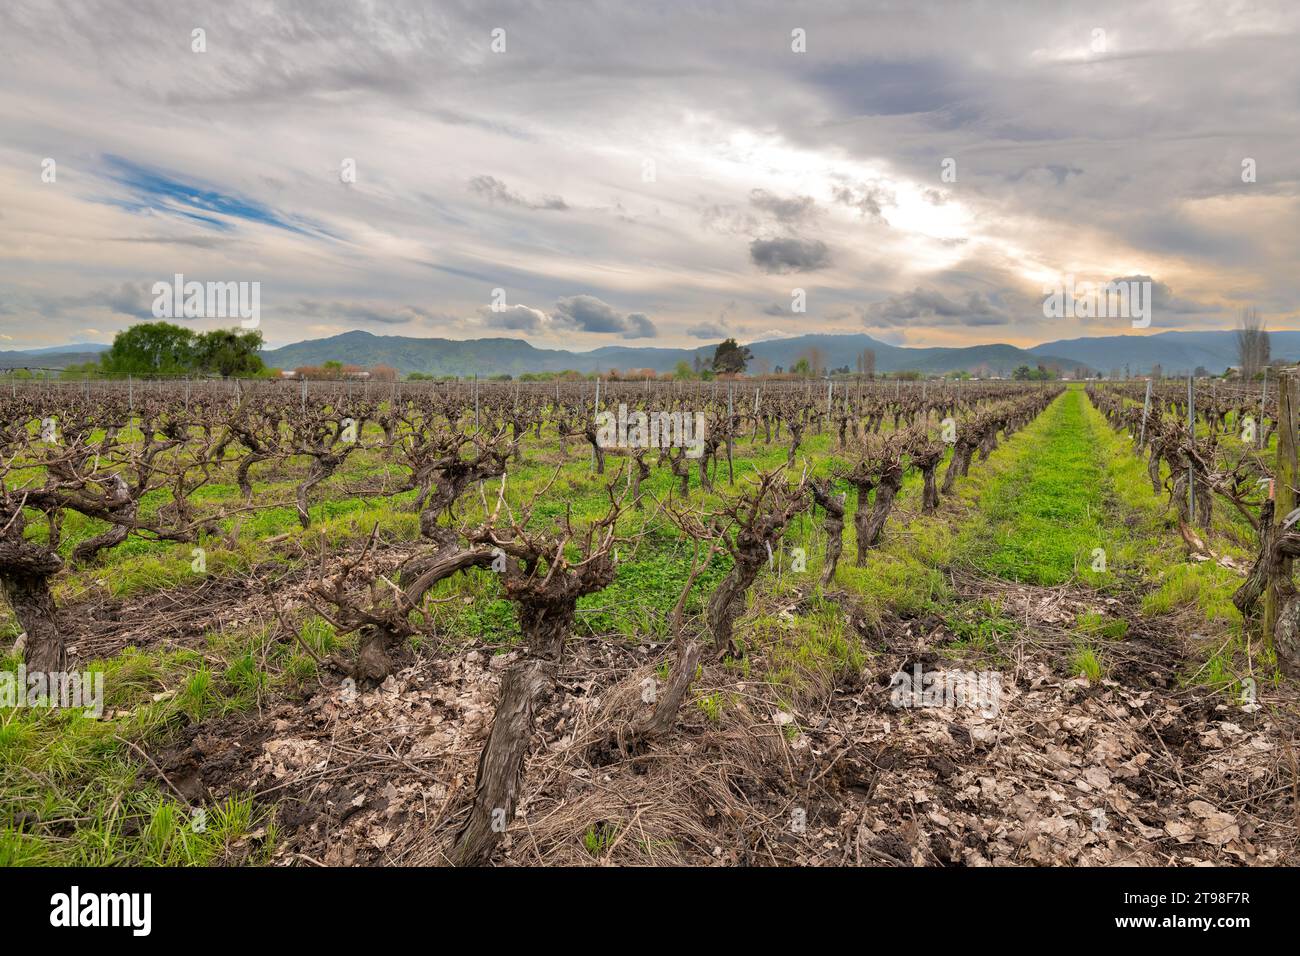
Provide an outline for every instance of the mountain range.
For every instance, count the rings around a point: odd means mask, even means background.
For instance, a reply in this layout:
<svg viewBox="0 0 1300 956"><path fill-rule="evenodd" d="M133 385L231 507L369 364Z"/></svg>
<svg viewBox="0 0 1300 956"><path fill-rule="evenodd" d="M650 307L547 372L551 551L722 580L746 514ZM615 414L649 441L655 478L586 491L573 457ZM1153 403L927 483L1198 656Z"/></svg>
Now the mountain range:
<svg viewBox="0 0 1300 956"><path fill-rule="evenodd" d="M670 372L680 363L711 362L715 344L690 349L610 346L582 352L536 348L525 341L512 338L489 338L462 341L384 336L354 331L329 338L303 342L262 353L266 363L285 368L320 364L330 358L362 365L387 364L404 373L419 372L440 375L492 375L572 369L583 372L650 368L658 372ZM751 371L772 371L791 368L801 356L816 348L827 367L856 369L857 357L865 349L875 350L877 372L913 369L924 372L941 372L985 365L995 372L1008 373L1023 364L1035 365L1041 358L1011 345L985 345L960 348L907 348L889 345L862 334L836 335L817 334L751 343ZM1052 357L1065 367L1065 359Z"/></svg>
<svg viewBox="0 0 1300 956"><path fill-rule="evenodd" d="M97 361L100 353L108 349L109 345L96 343L77 343L68 345L25 350L0 351L0 370L21 368L38 369L61 369L74 364Z"/></svg>
<svg viewBox="0 0 1300 956"><path fill-rule="evenodd" d="M876 372L913 370L933 374L954 371L983 372L1006 376L1022 365L1056 365L1069 374L1080 368L1106 373L1127 367L1132 374L1146 373L1157 363L1167 375L1185 374L1199 367L1216 374L1237 362L1236 332L1230 330L1106 336L1052 341L1027 349L1005 344L920 348L890 345L863 334L815 334L751 343L750 371L786 370L815 348L827 367L857 369L857 357L866 349L874 350ZM365 366L390 365L405 374L416 372L436 375L483 376L572 369L583 372L649 368L659 372L671 372L679 362L711 361L714 344L685 349L609 346L587 351L542 349L516 338L451 339L384 336L356 330L327 338L307 340L261 353L267 365L289 369L333 360ZM26 367L58 368L93 360L108 346L93 342L0 353L0 369ZM1273 359L1300 359L1300 331L1270 332Z"/></svg>
<svg viewBox="0 0 1300 956"><path fill-rule="evenodd" d="M1216 374L1238 362L1235 331L1205 332L1166 332L1148 336L1122 335L1052 341L1027 349L1005 344L918 348L890 345L863 334L815 334L751 343L750 371L787 370L812 349L819 350L826 367L857 370L857 358L866 348L874 351L877 372L913 370L932 374L953 371L981 371L1006 376L1022 365L1055 365L1070 374L1080 367L1105 373L1127 367L1132 374L1146 373L1157 363L1166 375L1185 374L1199 367ZM514 337L459 340L374 335L368 332L354 331L328 338L301 342L262 353L266 363L283 368L320 364L331 359L363 365L387 364L403 373L418 372L439 375L481 376L574 369L583 372L649 368L661 373L673 370L678 362L711 361L714 344L687 349L610 346L587 351L541 349ZM1273 358L1300 359L1300 331L1270 332Z"/></svg>

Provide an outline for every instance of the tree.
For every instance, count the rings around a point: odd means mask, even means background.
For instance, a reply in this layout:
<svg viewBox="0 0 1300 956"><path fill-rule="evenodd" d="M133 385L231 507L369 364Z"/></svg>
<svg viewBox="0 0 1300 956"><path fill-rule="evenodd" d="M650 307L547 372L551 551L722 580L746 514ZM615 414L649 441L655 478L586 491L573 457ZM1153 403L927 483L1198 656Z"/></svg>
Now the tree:
<svg viewBox="0 0 1300 956"><path fill-rule="evenodd" d="M190 330L162 321L137 324L117 334L110 349L101 355L102 372L111 377L181 374L191 371L195 366L195 336Z"/></svg>
<svg viewBox="0 0 1300 956"><path fill-rule="evenodd" d="M258 355L263 343L262 333L258 330L241 331L230 329L217 329L198 335L195 346L195 354L198 368L206 372L215 372L224 378L259 374L265 366Z"/></svg>
<svg viewBox="0 0 1300 956"><path fill-rule="evenodd" d="M1269 363L1271 350L1269 335L1266 329L1266 324L1254 307L1243 309L1239 315L1237 337L1239 363L1243 380L1250 381Z"/></svg>
<svg viewBox="0 0 1300 956"><path fill-rule="evenodd" d="M1031 380L1033 374L1027 365L1020 365L1014 372L1012 376L1014 380L1023 381Z"/></svg>
<svg viewBox="0 0 1300 956"><path fill-rule="evenodd" d="M866 348L857 356L857 370L858 374L863 375L870 379L874 379L876 364L876 354L874 349Z"/></svg>
<svg viewBox="0 0 1300 956"><path fill-rule="evenodd" d="M199 334L183 327L165 322L149 322L135 325L116 335L112 347L101 355L98 371L109 377L192 374L198 372L216 373L224 377L261 375L266 368L258 355L263 343L262 333L256 330L218 329Z"/></svg>
<svg viewBox="0 0 1300 956"><path fill-rule="evenodd" d="M712 370L719 374L739 374L744 372L748 362L752 357L752 353L748 347L739 346L733 337L717 345L712 363Z"/></svg>
<svg viewBox="0 0 1300 956"><path fill-rule="evenodd" d="M695 375L691 367L685 360L680 360L676 365L673 374L673 378L680 381L689 380Z"/></svg>
<svg viewBox="0 0 1300 956"><path fill-rule="evenodd" d="M68 381L81 381L98 377L103 371L101 365L96 361L89 361L84 363L76 363L66 366L60 374L60 379Z"/></svg>
<svg viewBox="0 0 1300 956"><path fill-rule="evenodd" d="M813 346L801 353L792 371L811 377L816 377L823 374L826 364L824 354L820 348ZM804 371L800 371L802 363Z"/></svg>

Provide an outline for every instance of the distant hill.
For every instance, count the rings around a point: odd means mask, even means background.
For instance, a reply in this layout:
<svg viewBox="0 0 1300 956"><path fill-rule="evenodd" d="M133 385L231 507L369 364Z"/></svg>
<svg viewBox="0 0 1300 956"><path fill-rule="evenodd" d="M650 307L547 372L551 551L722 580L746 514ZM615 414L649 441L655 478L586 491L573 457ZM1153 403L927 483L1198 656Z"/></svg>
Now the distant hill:
<svg viewBox="0 0 1300 956"><path fill-rule="evenodd" d="M101 352L107 350L110 346L97 343L79 343L67 345L25 350L0 351L0 369L10 369L27 367L61 369L71 365L97 361Z"/></svg>
<svg viewBox="0 0 1300 956"><path fill-rule="evenodd" d="M986 368L993 374L1009 376L1018 366L1055 363L1070 372L1075 364L1046 352L1039 355L1008 344L996 344L961 347L914 348L889 345L864 334L841 334L837 335L812 335L754 343L749 346L757 363L767 362L772 370L779 365L788 370L810 347L820 349L828 366L834 368L847 366L852 371L856 370L857 357L865 348L875 350L877 371L894 371L913 370L930 373L969 371ZM714 347L703 350L711 357Z"/></svg>
<svg viewBox="0 0 1300 956"><path fill-rule="evenodd" d="M679 362L713 358L714 344L688 349L609 346L581 352L537 348L522 340L510 338L462 340L375 335L362 331L352 331L332 337L301 342L261 353L266 364L286 369L333 360L362 365L388 364L405 374L416 372L438 375L481 376L574 369L583 372L650 368L658 372L672 371ZM864 334L810 335L753 343L751 369L772 371L793 366L808 349L819 348L827 367L856 369L857 356L865 349L875 349L877 371L915 370L930 373L987 368L995 374L1010 375L1017 366L1054 362L1072 370L1074 363L1003 344L953 348L917 349L887 345Z"/></svg>
<svg viewBox="0 0 1300 956"><path fill-rule="evenodd" d="M1166 375L1187 374L1199 366L1218 375L1228 367L1238 365L1236 333L1232 331L1183 332L1174 331L1145 336L1125 335L1072 339L1045 343L1030 350L1036 355L1052 354L1106 372L1126 366L1135 374L1148 372L1158 362ZM1273 359L1300 360L1300 331L1270 331L1271 354Z"/></svg>
<svg viewBox="0 0 1300 956"><path fill-rule="evenodd" d="M362 331L352 331L332 337L306 341L263 352L261 357L268 365L284 368L321 364L331 360L367 366L387 364L404 373L419 372L438 375L480 376L574 369L585 371L611 368L649 367L667 371L684 357L689 361L693 353L686 350L608 348L579 353L562 350L539 349L518 338L491 338L464 340L375 335Z"/></svg>
<svg viewBox="0 0 1300 956"><path fill-rule="evenodd" d="M1009 377L1019 365L1055 365L1070 373L1079 367L1104 373L1127 366L1132 374L1146 373L1158 362L1167 375L1185 374L1201 366L1215 375L1238 363L1235 331L1173 332L1146 335L1120 335L1060 340L1025 349L1004 343L952 348L912 348L885 344L865 334L815 334L751 343L751 372L791 368L809 349L818 349L827 367L856 369L857 356L867 348L875 351L877 372L912 370L933 374L955 371L982 371ZM465 340L376 335L358 330L327 338L308 340L261 353L268 365L284 368L320 364L332 360L368 366L387 364L406 374L417 372L436 375L481 376L574 369L583 372L650 368L660 373L672 371L679 361L711 360L716 343L689 348L607 346L588 351L537 348L522 339L501 337ZM37 349L0 352L0 369L22 367L59 368L95 360L108 345L84 343ZM1300 331L1270 332L1273 359L1300 360Z"/></svg>
<svg viewBox="0 0 1300 956"><path fill-rule="evenodd" d="M74 343L74 344L22 350L23 353L30 355L49 355L61 353L97 353L106 351L112 346L102 343Z"/></svg>

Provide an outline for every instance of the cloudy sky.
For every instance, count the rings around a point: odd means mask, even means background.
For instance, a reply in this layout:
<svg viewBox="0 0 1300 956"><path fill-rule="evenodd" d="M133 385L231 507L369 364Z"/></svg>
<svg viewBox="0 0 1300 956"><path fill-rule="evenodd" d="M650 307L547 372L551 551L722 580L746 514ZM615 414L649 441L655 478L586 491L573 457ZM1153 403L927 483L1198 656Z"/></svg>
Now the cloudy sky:
<svg viewBox="0 0 1300 956"><path fill-rule="evenodd" d="M1045 319L1043 289L1070 274L1079 282L1149 276L1157 293L1150 330L1231 328L1238 308L1255 305L1274 328L1300 327L1300 9L1294 2L940 3L562 3L304 1L297 3L6 0L0 10L0 350L102 340L151 314L153 284L181 272L188 280L261 282L262 331L273 346L348 330L456 338L505 335L552 347L703 344L730 334L744 341L814 332L866 332L897 345L1028 343L1133 331L1129 319ZM232 324L218 319L189 319L197 329Z"/></svg>

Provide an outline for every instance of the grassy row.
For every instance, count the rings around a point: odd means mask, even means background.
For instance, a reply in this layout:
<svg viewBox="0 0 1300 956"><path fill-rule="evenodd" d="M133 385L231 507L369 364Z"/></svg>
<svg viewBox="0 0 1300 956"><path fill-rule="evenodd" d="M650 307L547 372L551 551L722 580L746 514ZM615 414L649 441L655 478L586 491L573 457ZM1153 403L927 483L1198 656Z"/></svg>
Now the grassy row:
<svg viewBox="0 0 1300 956"><path fill-rule="evenodd" d="M858 568L852 522L846 524L844 555L831 586L819 586L825 540L818 515L795 520L754 594L742 632L746 653L732 665L741 676L769 681L790 704L823 693L839 676L871 665L872 647L852 621L861 618L867 630L892 618L939 614L955 636L950 653L995 657L1016 626L993 601L959 602L946 571L959 566L1034 584L1080 583L1106 590L1141 589L1145 614L1193 614L1221 629L1239 629L1224 568L1185 564L1163 500L1152 494L1143 465L1078 391L1070 391L959 482L957 498L936 515L919 516L920 477L909 474L882 545ZM259 862L274 845L274 822L251 798L237 796L207 810L207 828L194 830L190 809L149 781L127 740L147 748L165 742L187 724L250 709L266 694L292 694L314 683L315 663L292 644L255 628L210 634L199 649L128 651L93 666L104 670L110 701L105 720L20 708L0 712L0 863L184 863ZM292 509L271 509L245 517L238 533L204 542L208 574L225 574L275 562L288 569L299 544L308 555L345 548L377 526L386 541L415 540L419 528L407 494L369 499L343 497L343 487L382 477L391 466L373 452L361 451L324 488L309 531L300 530ZM625 516L621 527L641 542L621 556L615 583L579 605L582 633L630 643L665 638L666 617L690 570L693 546L668 529L650 504ZM578 521L604 513L605 486L620 461L611 455L607 477L593 476L585 447L573 443L564 459L550 440L528 447L523 465L512 465L507 490L516 505L546 486L534 519L549 522L568 508ZM190 545L131 541L59 583L61 599L70 603L98 592L123 596L195 582ZM443 582L432 596L458 599L431 605L437 637L446 643L508 647L519 635L513 606L503 598L498 576L481 570ZM1126 623L1098 614L1080 617L1077 669L1095 679L1104 673L1105 643L1123 639ZM737 479L785 462L785 446L739 443ZM807 435L803 451L817 474L829 474L838 463L832 434ZM322 654L342 643L324 621L314 617L303 623L303 637ZM721 556L700 579L688 610L696 611L729 564ZM1231 682L1234 655L1226 650L1222 659L1190 678ZM281 479L256 483L258 500L288 500L294 483ZM657 468L642 487L657 498L666 498L677 480ZM729 704L724 693L698 694L691 704L714 718ZM235 500L234 485L212 485L203 492L212 501ZM482 505L472 497L462 503L459 520L482 518ZM692 476L693 499L708 508L719 500L699 490ZM1106 551L1107 572L1092 571L1096 547ZM272 548L263 539L288 534L289 542ZM717 485L727 491L724 463Z"/></svg>

